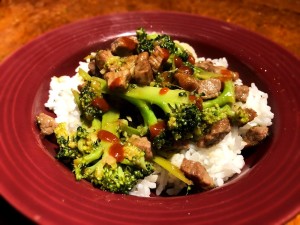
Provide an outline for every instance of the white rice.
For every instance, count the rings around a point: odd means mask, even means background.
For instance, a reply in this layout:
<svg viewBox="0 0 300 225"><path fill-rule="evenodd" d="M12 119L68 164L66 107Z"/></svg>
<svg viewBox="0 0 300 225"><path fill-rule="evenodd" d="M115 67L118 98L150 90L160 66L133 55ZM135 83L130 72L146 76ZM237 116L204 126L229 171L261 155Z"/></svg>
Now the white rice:
<svg viewBox="0 0 300 225"><path fill-rule="evenodd" d="M217 187L221 186L232 176L240 173L245 163L241 151L246 144L240 135L253 126L259 125L266 126L271 126L274 115L267 103L268 95L258 89L253 82L250 87L249 96L246 103L240 106L254 109L257 113L257 117L252 121L240 128L234 128L221 142L214 146L209 148L200 148L191 144L189 150L182 151L173 155L170 160L175 166L180 167L183 159L185 158L199 162L205 167ZM49 98L45 105L49 109L54 111L56 115L56 122L66 122L68 126L69 131L73 131L81 124L80 119L80 113L78 108L74 101L74 98L71 90L76 88L83 82L81 78L78 74L78 68L88 71L88 61L80 63L79 67L75 70L76 74L72 77L67 76L57 77L52 77L50 85ZM152 189L156 189L156 194L159 195L164 191L170 195L177 195L186 185L162 168L157 166L156 171L151 175L142 180L133 188L129 195L149 197ZM205 59L212 61L214 65L227 67L228 65L226 58L218 59ZM187 44L183 44L184 48L196 56L195 51ZM241 85L243 81L239 80L235 83ZM197 61L201 61L206 60L203 58L198 58Z"/></svg>
<svg viewBox="0 0 300 225"><path fill-rule="evenodd" d="M72 93L72 89L76 90L78 86L82 81L81 77L77 76L70 77L68 76L62 76L60 77L52 77L50 84L49 96L48 100L45 104L45 108L46 107L53 111L56 115L55 121L58 123L66 122L68 130L71 131L75 130L81 124L80 119L80 113L78 108L74 100L74 97Z"/></svg>

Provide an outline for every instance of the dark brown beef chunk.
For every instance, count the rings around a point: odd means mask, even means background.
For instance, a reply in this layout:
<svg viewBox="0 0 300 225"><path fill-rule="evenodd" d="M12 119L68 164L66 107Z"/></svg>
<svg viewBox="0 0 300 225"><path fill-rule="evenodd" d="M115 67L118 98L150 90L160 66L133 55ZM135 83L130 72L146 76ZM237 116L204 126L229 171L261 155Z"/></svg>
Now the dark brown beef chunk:
<svg viewBox="0 0 300 225"><path fill-rule="evenodd" d="M249 91L249 87L245 85L236 85L235 88L235 97L236 101L239 101L245 103L248 97Z"/></svg>
<svg viewBox="0 0 300 225"><path fill-rule="evenodd" d="M54 118L50 116L45 114L46 113L40 113L36 118L38 124L42 135L50 135L55 131L53 130L57 127L57 123L56 123Z"/></svg>
<svg viewBox="0 0 300 225"><path fill-rule="evenodd" d="M149 62L151 66L153 71L156 73L160 71L163 63L166 58L166 53L164 49L163 49L159 46L155 46L155 47L149 58Z"/></svg>
<svg viewBox="0 0 300 225"><path fill-rule="evenodd" d="M104 78L107 82L109 89L113 90L124 91L127 89L131 75L129 70L128 69L124 70L115 72L107 72L104 76Z"/></svg>
<svg viewBox="0 0 300 225"><path fill-rule="evenodd" d="M236 72L232 72L234 71L229 70L225 67L221 66L214 66L212 62L210 61L201 61L196 63L195 66L199 67L209 72L211 72L219 74L223 74L223 75L232 77L233 80L237 80L239 78L239 74Z"/></svg>
<svg viewBox="0 0 300 225"><path fill-rule="evenodd" d="M185 90L190 91L194 91L198 89L199 85L198 80L190 75L182 72L177 72L174 76L175 79L180 87L181 87Z"/></svg>
<svg viewBox="0 0 300 225"><path fill-rule="evenodd" d="M143 52L139 54L137 58L136 63L134 70L134 72L132 78L135 83L142 85L149 85L150 83L153 79L153 72L150 64L148 60L149 58L149 53L147 52Z"/></svg>
<svg viewBox="0 0 300 225"><path fill-rule="evenodd" d="M225 118L213 124L211 128L209 133L200 138L197 143L198 147L210 147L218 143L231 131L231 127L230 122L227 118Z"/></svg>
<svg viewBox="0 0 300 225"><path fill-rule="evenodd" d="M200 61L202 62L198 62L194 65L201 68L207 71L212 72L214 71L215 67L211 61Z"/></svg>
<svg viewBox="0 0 300 225"><path fill-rule="evenodd" d="M132 135L128 140L128 142L137 147L145 152L145 157L148 161L149 160L153 158L153 153L151 147L151 142L145 137L140 137L136 135Z"/></svg>
<svg viewBox="0 0 300 225"><path fill-rule="evenodd" d="M199 80L188 74L183 72L179 71L174 76L175 79L180 87L181 87L185 90L190 91L196 91L200 94L203 94L200 96L204 99L208 99L217 97L220 93L222 86L222 82L218 79L213 79L213 78L205 80Z"/></svg>
<svg viewBox="0 0 300 225"><path fill-rule="evenodd" d="M94 75L95 73L96 75L96 65L95 60L91 60L88 65L89 71L90 73Z"/></svg>
<svg viewBox="0 0 300 225"><path fill-rule="evenodd" d="M173 77L174 77L171 72L167 71L165 71L161 73L157 76L161 81L162 86L168 86L173 85L174 80Z"/></svg>
<svg viewBox="0 0 300 225"><path fill-rule="evenodd" d="M248 113L249 119L248 123L249 122L251 121L257 116L257 112L255 110L248 108L243 109Z"/></svg>
<svg viewBox="0 0 300 225"><path fill-rule="evenodd" d="M211 78L212 79L201 80L200 79L198 83L199 83L197 92L200 94L203 94L200 96L204 99L209 99L217 97L220 93L222 87L222 83L221 82L219 79L215 79Z"/></svg>
<svg viewBox="0 0 300 225"><path fill-rule="evenodd" d="M130 55L132 56L123 57L121 67L118 62L108 66L108 68L109 72L105 73L103 77L107 81L108 85L108 87L112 90L125 91L127 88L132 76L134 72L135 62L136 64L137 55Z"/></svg>
<svg viewBox="0 0 300 225"><path fill-rule="evenodd" d="M253 120L257 115L256 111L250 108L244 108L243 111L247 114L248 118L248 120L247 121L243 121L239 118L230 118L232 123L233 124L239 127L243 126L247 123Z"/></svg>
<svg viewBox="0 0 300 225"><path fill-rule="evenodd" d="M184 158L180 168L184 173L187 178L191 179L196 187L202 188L202 189L206 190L210 189L214 187L214 183L212 178L209 175L205 168L205 167L202 166L201 163L186 159L187 158Z"/></svg>
<svg viewBox="0 0 300 225"><path fill-rule="evenodd" d="M135 74L134 73L134 70L136 62L136 61L138 57L137 55L130 55L132 56L123 57L122 66L115 70L129 70L131 75Z"/></svg>
<svg viewBox="0 0 300 225"><path fill-rule="evenodd" d="M247 146L252 146L256 145L261 142L261 141L267 137L268 133L268 127L264 126L253 126L255 127L251 127L243 136L243 140L247 143Z"/></svg>
<svg viewBox="0 0 300 225"><path fill-rule="evenodd" d="M96 64L100 71L101 70L103 69L106 62L109 58L113 56L110 50L101 50L97 52L95 56L95 62Z"/></svg>
<svg viewBox="0 0 300 225"><path fill-rule="evenodd" d="M117 38L114 42L112 42L111 46L111 50L114 55L121 56L127 56L132 55L135 51L137 46L137 42L136 38L132 37L119 37L121 38Z"/></svg>

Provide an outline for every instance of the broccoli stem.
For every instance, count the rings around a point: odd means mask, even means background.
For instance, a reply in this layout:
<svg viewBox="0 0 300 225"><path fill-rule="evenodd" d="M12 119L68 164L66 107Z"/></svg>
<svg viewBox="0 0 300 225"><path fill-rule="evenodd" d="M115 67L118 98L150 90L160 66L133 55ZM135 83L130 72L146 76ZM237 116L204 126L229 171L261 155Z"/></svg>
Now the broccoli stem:
<svg viewBox="0 0 300 225"><path fill-rule="evenodd" d="M231 104L235 102L235 93L234 84L232 80L226 80L224 83L224 88L222 92L217 98L210 100L204 101L203 104L203 108L207 108L212 107L216 105L218 105L221 107L227 104Z"/></svg>
<svg viewBox="0 0 300 225"><path fill-rule="evenodd" d="M76 179L79 180L83 178L85 178L89 175L94 172L96 173L95 176L96 177L100 179L101 171L103 167L104 164L107 163L107 157L109 157L109 153L108 153L111 143L103 141L101 141L97 147L90 153L74 160L74 168ZM95 121L95 126L99 126L101 123L101 128L102 130L106 130L112 133L117 136L118 136L118 126L119 112L111 110L102 115L104 116L102 118L102 123ZM93 165L89 167L85 168L84 167L90 164L98 159L99 161Z"/></svg>
<svg viewBox="0 0 300 225"><path fill-rule="evenodd" d="M133 99L142 100L146 102L151 105L154 104L158 106L166 113L171 113L171 110L170 105L182 104L186 104L190 103L189 94L189 92L182 90L177 89L175 90L167 90L166 93L162 94L161 92L162 88L158 87L145 86L143 87L136 87L128 89L126 93L120 94L120 97L127 99ZM145 111L147 106L143 105L145 106L141 106L142 109L144 107Z"/></svg>
<svg viewBox="0 0 300 225"><path fill-rule="evenodd" d="M79 76L81 76L82 77L84 81L91 81L98 82L100 84L101 90L102 93L106 93L108 92L108 88L106 80L103 79L98 77L92 76L90 76L87 72L80 68L79 68L78 72Z"/></svg>
<svg viewBox="0 0 300 225"><path fill-rule="evenodd" d="M144 125L148 127L157 123L157 118L156 116L149 105L150 104L142 100L130 97L129 97L126 95L123 96L123 98L128 101L135 105L139 110L142 116L144 121Z"/></svg>
<svg viewBox="0 0 300 225"><path fill-rule="evenodd" d="M86 176L90 174L94 171L96 167L95 164L93 167L95 168L89 167L89 172L86 172L82 173L82 171L83 167L91 163L96 160L97 160L102 156L103 152L103 149L100 145L96 150L87 155L84 155L83 157L75 159L73 162L74 164L74 170L76 179L79 180L86 177Z"/></svg>
<svg viewBox="0 0 300 225"><path fill-rule="evenodd" d="M128 121L124 119L120 119L119 122L119 124L120 130L125 133L127 134L124 136L131 136L135 134L135 135L142 136L146 135L148 131L148 127L147 126L143 126L141 125L137 127L133 127L129 126Z"/></svg>
<svg viewBox="0 0 300 225"><path fill-rule="evenodd" d="M194 72L193 75L196 78L200 80L204 80L212 78L219 78L223 76L224 75L212 72L207 71L201 68L190 64L191 63L186 63L186 65L192 68Z"/></svg>
<svg viewBox="0 0 300 225"><path fill-rule="evenodd" d="M102 130L105 130L110 132L118 137L119 136L118 131L119 129L118 124L119 124L118 120L120 116L120 113L118 111L114 110L110 110L103 114L102 119Z"/></svg>

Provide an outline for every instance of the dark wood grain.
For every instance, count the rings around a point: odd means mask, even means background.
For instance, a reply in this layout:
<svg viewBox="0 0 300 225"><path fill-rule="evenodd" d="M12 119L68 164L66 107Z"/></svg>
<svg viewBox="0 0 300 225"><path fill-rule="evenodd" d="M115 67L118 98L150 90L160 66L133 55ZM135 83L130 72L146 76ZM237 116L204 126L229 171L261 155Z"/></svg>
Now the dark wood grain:
<svg viewBox="0 0 300 225"><path fill-rule="evenodd" d="M76 1L60 0L55 1L49 0L43 0L39 1L31 0L24 1L20 0L0 0L0 60L2 60L10 54L31 40L48 31L61 26L81 19L90 18L99 15L104 15L114 13L147 10L160 10L177 11L195 14L210 17L238 25L252 31L256 32L280 45L298 57L300 57L300 0L267 0L263 1L257 0L203 0L199 1L193 0L183 0L179 1L165 0L140 1L134 0L112 0L108 1L100 0L80 0Z"/></svg>

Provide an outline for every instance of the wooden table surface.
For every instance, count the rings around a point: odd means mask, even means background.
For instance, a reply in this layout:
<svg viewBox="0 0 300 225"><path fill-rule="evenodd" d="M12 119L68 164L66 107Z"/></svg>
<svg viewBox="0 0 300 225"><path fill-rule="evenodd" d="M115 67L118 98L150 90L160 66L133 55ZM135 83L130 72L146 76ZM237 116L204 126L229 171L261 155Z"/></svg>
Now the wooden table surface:
<svg viewBox="0 0 300 225"><path fill-rule="evenodd" d="M75 1L65 0L0 0L0 62L20 47L42 34L53 29L72 22L100 15L115 13L134 11L146 11L161 10L176 11L206 16L238 25L255 32L271 40L286 49L300 59L300 0L203 0L199 1L195 0L153 0L149 1L129 0L79 0ZM28 220L2 199L0 200L1 209L0 224L30 224L32 223ZM300 224L300 215L296 216L288 223L289 225L296 224Z"/></svg>

